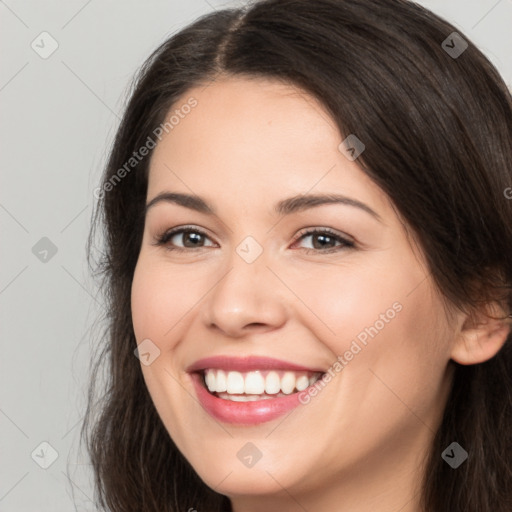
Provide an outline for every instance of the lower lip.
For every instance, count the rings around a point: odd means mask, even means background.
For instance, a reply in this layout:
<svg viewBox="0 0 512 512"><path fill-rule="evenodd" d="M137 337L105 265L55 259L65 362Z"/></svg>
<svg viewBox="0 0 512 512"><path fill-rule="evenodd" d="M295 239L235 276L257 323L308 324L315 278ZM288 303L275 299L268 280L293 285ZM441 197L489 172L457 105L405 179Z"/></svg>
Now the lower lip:
<svg viewBox="0 0 512 512"><path fill-rule="evenodd" d="M253 425L270 421L282 415L300 405L299 397L299 393L294 393L287 396L261 400L244 402L238 402L222 399L213 395L207 390L203 384L203 377L198 373L192 373L191 375L198 398L204 409L212 416L218 420L228 423L244 425Z"/></svg>

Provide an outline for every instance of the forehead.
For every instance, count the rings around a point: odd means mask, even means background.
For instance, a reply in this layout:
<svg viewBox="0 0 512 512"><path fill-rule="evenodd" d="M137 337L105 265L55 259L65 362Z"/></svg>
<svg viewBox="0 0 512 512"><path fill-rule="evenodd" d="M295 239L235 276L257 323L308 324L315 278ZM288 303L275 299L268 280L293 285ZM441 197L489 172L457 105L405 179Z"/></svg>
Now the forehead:
<svg viewBox="0 0 512 512"><path fill-rule="evenodd" d="M310 147L316 146L319 150L335 143L339 136L334 123L316 99L294 86L264 79L235 77L218 79L203 86L192 88L182 95L169 110L166 119L174 118L155 152L172 151L181 153L180 147L194 147L202 153L204 149L218 153L225 152L227 158L235 158L239 155L248 156L263 156L270 151L281 154L291 150L295 153L306 153ZM267 148L263 155L259 153L262 143ZM197 104L192 109L185 106L193 101ZM293 145L298 141L303 142L299 148Z"/></svg>
<svg viewBox="0 0 512 512"><path fill-rule="evenodd" d="M336 192L356 195L360 200L373 201L377 208L386 206L388 202L384 194L361 170L355 161L348 160L338 148L342 138L334 121L317 99L295 86L260 78L230 77L188 90L171 108L166 119L173 115L173 122L157 144L151 159L147 197L152 197L165 189L177 189L209 197L223 195L226 201L235 194L244 193L244 202L268 200L273 197L309 192ZM193 108L184 107L195 103Z"/></svg>

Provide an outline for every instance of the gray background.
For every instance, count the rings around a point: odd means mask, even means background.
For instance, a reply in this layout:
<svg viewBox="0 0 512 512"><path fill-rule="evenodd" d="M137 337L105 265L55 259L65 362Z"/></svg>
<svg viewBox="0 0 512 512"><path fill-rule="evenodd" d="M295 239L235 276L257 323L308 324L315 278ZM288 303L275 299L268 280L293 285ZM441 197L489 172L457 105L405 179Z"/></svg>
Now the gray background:
<svg viewBox="0 0 512 512"><path fill-rule="evenodd" d="M1 344L0 369L0 511L92 511L92 476L86 455L78 450L79 431L84 412L89 359L99 328L94 322L101 309L101 300L86 265L85 248L94 200L93 191L97 186L106 155L116 129L133 73L159 43L200 15L224 6L241 4L209 0L165 1L120 0L0 1L0 37L3 50L0 71L0 125L2 144L0 210L2 233L0 277ZM419 2L450 21L470 38L497 66L508 85L512 85L512 0L424 0ZM56 52L44 59L31 46L33 40L39 52L50 51L52 42L48 36L38 36L46 30L58 44ZM59 456L53 461L53 449ZM65 476L69 467L71 480ZM46 469L40 466L54 462Z"/></svg>

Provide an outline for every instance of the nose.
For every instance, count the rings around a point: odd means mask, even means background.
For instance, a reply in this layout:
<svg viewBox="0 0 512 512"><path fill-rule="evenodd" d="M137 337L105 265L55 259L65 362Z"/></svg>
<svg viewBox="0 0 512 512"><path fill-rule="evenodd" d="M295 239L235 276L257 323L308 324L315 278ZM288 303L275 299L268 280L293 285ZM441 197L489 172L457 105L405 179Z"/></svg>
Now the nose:
<svg viewBox="0 0 512 512"><path fill-rule="evenodd" d="M270 331L280 327L286 322L287 314L285 291L283 286L272 271L268 268L264 253L252 263L247 263L234 251L228 265L217 278L216 283L206 297L202 304L202 315L203 321L207 328L219 330L226 336L237 338L242 337L251 332L261 332Z"/></svg>

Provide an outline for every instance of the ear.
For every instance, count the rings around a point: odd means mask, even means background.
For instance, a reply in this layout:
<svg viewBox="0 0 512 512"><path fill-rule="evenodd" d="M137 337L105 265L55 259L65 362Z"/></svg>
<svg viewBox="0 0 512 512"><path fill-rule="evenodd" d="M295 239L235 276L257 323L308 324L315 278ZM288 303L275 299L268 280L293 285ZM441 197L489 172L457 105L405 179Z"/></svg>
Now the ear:
<svg viewBox="0 0 512 512"><path fill-rule="evenodd" d="M485 306L478 310L466 315L459 333L456 338L451 353L451 358L458 363L464 365L478 364L488 360L495 356L503 346L511 330L511 318L496 302Z"/></svg>

